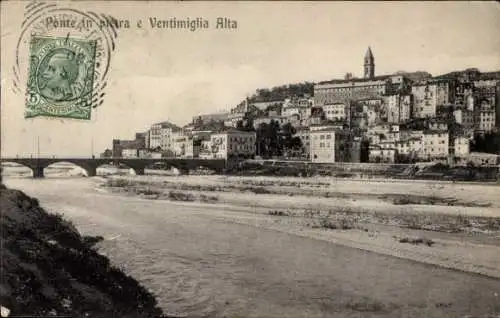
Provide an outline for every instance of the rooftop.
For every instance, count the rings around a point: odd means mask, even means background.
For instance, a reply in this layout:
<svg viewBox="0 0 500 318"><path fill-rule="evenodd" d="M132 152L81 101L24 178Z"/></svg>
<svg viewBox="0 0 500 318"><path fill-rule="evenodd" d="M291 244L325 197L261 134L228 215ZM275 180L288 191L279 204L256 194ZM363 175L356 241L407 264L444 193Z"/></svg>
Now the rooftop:
<svg viewBox="0 0 500 318"><path fill-rule="evenodd" d="M327 128L316 130L310 131L310 134L317 133L328 132L345 133L347 133L342 129L341 129L333 127L327 127Z"/></svg>
<svg viewBox="0 0 500 318"><path fill-rule="evenodd" d="M156 123L153 125L161 125L162 128L170 128L174 130L180 130L181 128L174 124L168 121L164 121L162 122Z"/></svg>
<svg viewBox="0 0 500 318"><path fill-rule="evenodd" d="M328 81L323 81L316 84L320 85L333 84L338 84L354 82L364 82L377 81L381 81L386 80L393 76L399 76L397 75L379 75L381 76L377 76L370 78L352 78L348 80L344 79L335 79Z"/></svg>

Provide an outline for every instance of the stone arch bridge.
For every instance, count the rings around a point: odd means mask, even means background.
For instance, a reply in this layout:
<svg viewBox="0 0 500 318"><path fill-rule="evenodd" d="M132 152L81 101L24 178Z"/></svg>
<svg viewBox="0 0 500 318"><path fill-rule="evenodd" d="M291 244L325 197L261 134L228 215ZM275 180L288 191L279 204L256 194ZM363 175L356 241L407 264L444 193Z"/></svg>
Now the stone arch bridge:
<svg viewBox="0 0 500 318"><path fill-rule="evenodd" d="M122 164L134 170L137 175L144 175L145 168L156 163L160 163L177 168L182 174L188 174L189 170L193 170L200 167L204 167L215 171L218 173L224 173L228 167L228 162L224 159L172 158L159 158L155 159L151 158L1 158L0 162L7 162L16 163L30 168L33 172L33 178L44 178L44 169L52 164L60 162L66 162L74 164L80 167L86 171L88 176L96 176L98 167L107 164Z"/></svg>

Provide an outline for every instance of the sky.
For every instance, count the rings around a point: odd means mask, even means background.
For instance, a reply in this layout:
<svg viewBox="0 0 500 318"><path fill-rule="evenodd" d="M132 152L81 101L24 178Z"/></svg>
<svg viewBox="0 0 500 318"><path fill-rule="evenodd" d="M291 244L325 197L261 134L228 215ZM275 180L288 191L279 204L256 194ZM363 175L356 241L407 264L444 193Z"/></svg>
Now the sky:
<svg viewBox="0 0 500 318"><path fill-rule="evenodd" d="M178 125L188 124L196 115L227 110L254 93L256 89L306 81L319 81L342 77L348 72L362 77L363 58L368 46L372 48L375 59L376 75L388 74L400 71L426 71L434 75L472 67L485 71L500 71L500 4L493 2L233 2L86 2L59 2L60 6L109 14L118 19L132 21L131 29L118 29L117 46L111 58L104 103L93 111L91 121L35 117L30 119L24 119L25 102L23 94L17 94L12 90L13 66L15 62L15 47L20 35L25 2L6 1L1 4L1 157L37 155L39 146L41 156L84 156L97 155L112 145L112 138L133 139L135 132L145 131L153 123L168 120ZM194 19L198 17L209 20L212 28L192 32L188 30L137 28L132 25L139 19L146 20L150 17L183 19L187 17ZM217 17L226 17L237 21L237 29L217 30L212 27Z"/></svg>

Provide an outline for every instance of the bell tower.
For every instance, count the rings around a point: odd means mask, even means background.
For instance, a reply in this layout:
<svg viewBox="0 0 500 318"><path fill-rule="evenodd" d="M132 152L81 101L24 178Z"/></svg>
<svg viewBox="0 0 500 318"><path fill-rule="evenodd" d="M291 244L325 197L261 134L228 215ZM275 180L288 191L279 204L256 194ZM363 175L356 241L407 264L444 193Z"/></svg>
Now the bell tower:
<svg viewBox="0 0 500 318"><path fill-rule="evenodd" d="M375 67L374 58L370 47L368 47L368 49L365 55L364 60L364 78L373 78L375 75Z"/></svg>

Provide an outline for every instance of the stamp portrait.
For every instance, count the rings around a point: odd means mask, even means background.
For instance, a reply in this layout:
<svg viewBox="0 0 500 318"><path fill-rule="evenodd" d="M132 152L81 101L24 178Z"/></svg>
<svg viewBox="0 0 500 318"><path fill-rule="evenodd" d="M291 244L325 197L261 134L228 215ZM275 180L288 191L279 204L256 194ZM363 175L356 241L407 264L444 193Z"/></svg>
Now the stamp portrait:
<svg viewBox="0 0 500 318"><path fill-rule="evenodd" d="M15 62L13 68L13 91L24 98L24 118L31 118L39 117L84 120L91 120L92 110L103 104L105 94L104 89L107 84L107 77L110 66L111 56L115 48L115 41L117 34L113 24L108 25L114 18L105 14L81 10L59 3L32 3L27 4L24 9L24 18L15 51Z"/></svg>
<svg viewBox="0 0 500 318"><path fill-rule="evenodd" d="M86 119L90 118L94 76L96 40L81 40L68 37L64 38L56 37L32 37L30 45L30 60L28 81L27 86L26 117L45 116L50 116Z"/></svg>

